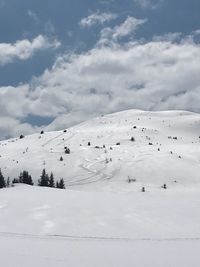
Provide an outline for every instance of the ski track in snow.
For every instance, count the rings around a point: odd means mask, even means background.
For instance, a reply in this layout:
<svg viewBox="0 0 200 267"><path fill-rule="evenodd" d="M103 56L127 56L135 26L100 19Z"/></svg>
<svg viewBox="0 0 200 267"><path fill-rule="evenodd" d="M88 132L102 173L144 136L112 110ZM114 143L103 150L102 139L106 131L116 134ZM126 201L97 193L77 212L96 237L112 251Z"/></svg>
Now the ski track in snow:
<svg viewBox="0 0 200 267"><path fill-rule="evenodd" d="M153 242L158 241L156 242L169 241L200 241L200 237L180 237L174 238L176 237L170 238L137 238L119 237L115 237L95 236L91 236L81 235L83 236L75 235L61 235L59 234L43 235L28 234L22 233L4 232L0 232L0 236L11 238L15 237L19 238L36 239L42 239L61 240L82 240L89 241L87 240L94 241L119 241L136 242L145 241Z"/></svg>

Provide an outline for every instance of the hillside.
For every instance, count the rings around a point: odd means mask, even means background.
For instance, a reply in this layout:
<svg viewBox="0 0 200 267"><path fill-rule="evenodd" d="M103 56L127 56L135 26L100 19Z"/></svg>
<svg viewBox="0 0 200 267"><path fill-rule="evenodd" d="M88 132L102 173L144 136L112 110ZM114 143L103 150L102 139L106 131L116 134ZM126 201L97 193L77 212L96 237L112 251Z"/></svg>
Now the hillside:
<svg viewBox="0 0 200 267"><path fill-rule="evenodd" d="M43 168L50 172L52 171L57 178L64 177L67 187L86 190L92 189L103 190L101 189L129 191L136 190L142 186L146 186L150 190L158 188L165 182L169 187L186 186L194 186L200 182L199 172L200 174L200 115L192 113L179 111L157 112L147 112L134 110L130 110L93 119L64 131L38 133L21 139L18 138L0 142L0 166L4 174L13 178L19 175L19 172L25 169L29 171L36 183L40 176ZM127 181L128 177L137 181L132 185L127 185ZM71 154L65 154L64 146L70 148ZM64 161L59 161L62 155ZM134 142L130 141L133 136Z"/></svg>
<svg viewBox="0 0 200 267"><path fill-rule="evenodd" d="M33 267L37 266L60 267L70 266L77 267L130 267L134 266L143 267L167 267L171 266L182 267L199 267L200 231L199 223L200 219L200 145L200 115L183 111L149 112L134 110L130 110L99 117L62 131L38 133L22 138L16 138L0 142L0 167L4 175L13 178L18 176L24 168L30 172L36 185L44 167L49 172L53 171L56 178L64 177L66 185L66 190L18 184L13 187L0 189L0 235L1 261L5 267ZM70 148L71 154L65 154L65 147ZM166 190L162 187L164 183L168 186ZM145 187L145 193L141 192L141 187ZM62 155L64 161L59 161Z"/></svg>

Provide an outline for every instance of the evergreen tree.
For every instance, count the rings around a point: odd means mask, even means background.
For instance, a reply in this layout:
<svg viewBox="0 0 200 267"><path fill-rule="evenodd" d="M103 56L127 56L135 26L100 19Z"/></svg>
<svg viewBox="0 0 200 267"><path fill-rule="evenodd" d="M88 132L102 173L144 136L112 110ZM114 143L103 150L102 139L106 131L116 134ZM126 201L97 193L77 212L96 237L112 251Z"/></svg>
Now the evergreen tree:
<svg viewBox="0 0 200 267"><path fill-rule="evenodd" d="M2 188L6 187L6 185L4 177L1 171L1 168L0 170L0 188Z"/></svg>
<svg viewBox="0 0 200 267"><path fill-rule="evenodd" d="M39 187L40 186L43 186L48 187L49 185L49 178L48 174L47 174L45 169L43 169L41 177L38 182Z"/></svg>
<svg viewBox="0 0 200 267"><path fill-rule="evenodd" d="M8 177L6 183L6 187L10 187L10 177Z"/></svg>
<svg viewBox="0 0 200 267"><path fill-rule="evenodd" d="M60 179L60 180L56 182L56 188L63 189L65 189L65 184L63 178Z"/></svg>
<svg viewBox="0 0 200 267"><path fill-rule="evenodd" d="M23 183L27 184L28 180L28 177L29 175L27 171L23 171L22 176L22 183Z"/></svg>
<svg viewBox="0 0 200 267"><path fill-rule="evenodd" d="M49 180L49 187L50 187L54 188L55 186L54 176L52 172L51 172Z"/></svg>
<svg viewBox="0 0 200 267"><path fill-rule="evenodd" d="M20 173L19 180L20 183L28 184L29 185L33 185L33 183L31 175L29 175L28 171L24 171Z"/></svg>
<svg viewBox="0 0 200 267"><path fill-rule="evenodd" d="M26 184L30 185L34 185L34 183L33 183L31 175L28 174L28 175L27 179Z"/></svg>
<svg viewBox="0 0 200 267"><path fill-rule="evenodd" d="M18 181L19 179L19 183L23 183L23 173L21 171L20 173Z"/></svg>

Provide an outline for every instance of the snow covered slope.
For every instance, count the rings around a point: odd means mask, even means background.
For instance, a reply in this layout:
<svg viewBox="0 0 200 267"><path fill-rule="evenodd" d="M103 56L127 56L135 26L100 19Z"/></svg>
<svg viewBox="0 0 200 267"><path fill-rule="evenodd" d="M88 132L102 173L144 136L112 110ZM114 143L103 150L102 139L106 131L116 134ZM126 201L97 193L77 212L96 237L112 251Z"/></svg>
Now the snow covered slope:
<svg viewBox="0 0 200 267"><path fill-rule="evenodd" d="M0 142L0 166L4 175L13 178L18 176L20 171L25 170L29 171L36 183L40 176L43 168L46 168L47 172L53 171L56 178L64 178L67 186L71 188L91 190L105 190L136 191L143 186L152 190L159 189L165 182L169 187L186 186L194 186L200 183L200 115L188 112L180 111L154 112L149 112L134 110L126 111L100 117L78 125L66 130L68 131L48 132L27 136L23 139L18 138ZM64 146L70 148L72 154L65 154ZM128 177L137 181L135 183L127 184ZM130 141L131 137L134 137L135 141ZM61 155L64 160L60 161Z"/></svg>
<svg viewBox="0 0 200 267"><path fill-rule="evenodd" d="M17 138L0 142L0 166L4 176L17 177L22 169L29 170L36 184L44 167L49 172L53 171L56 178L64 177L67 189L63 190L22 185L0 190L0 253L2 266L11 267L47 267L63 267L67 266L78 267L148 267L199 267L200 257L200 146L200 115L182 111L154 112L147 112L136 110L130 110L96 118L63 131L38 133L21 139ZM65 147L70 147L71 154L65 154ZM164 182L167 186L167 190L162 188ZM144 185L146 192L140 192ZM64 161L59 161L62 155Z"/></svg>

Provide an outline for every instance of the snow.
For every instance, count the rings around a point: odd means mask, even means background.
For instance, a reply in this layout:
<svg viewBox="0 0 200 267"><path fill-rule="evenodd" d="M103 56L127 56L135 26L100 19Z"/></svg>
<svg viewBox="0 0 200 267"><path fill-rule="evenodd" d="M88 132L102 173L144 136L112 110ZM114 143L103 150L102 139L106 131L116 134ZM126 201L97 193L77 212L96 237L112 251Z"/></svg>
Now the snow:
<svg viewBox="0 0 200 267"><path fill-rule="evenodd" d="M182 111L148 112L137 110L130 110L99 117L83 123L64 131L38 133L21 139L17 138L0 142L0 166L4 175L13 178L18 176L20 171L24 169L29 171L36 184L44 166L48 172L53 171L56 178L64 177L67 189L63 190L20 185L0 190L0 237L1 259L4 266L40 266L92 266L120 267L125 266L162 266L170 267L199 266L200 258L199 252L200 246L200 179L199 175L200 171L200 114ZM68 155L64 154L64 146L68 146L72 152ZM147 189L145 193L141 192L142 185ZM128 177L137 181L128 183ZM166 190L161 187L164 183L168 186ZM59 161L60 155L64 158L63 162ZM133 135L135 142L129 141ZM92 146L87 146L90 141ZM121 142L117 147L116 142Z"/></svg>

